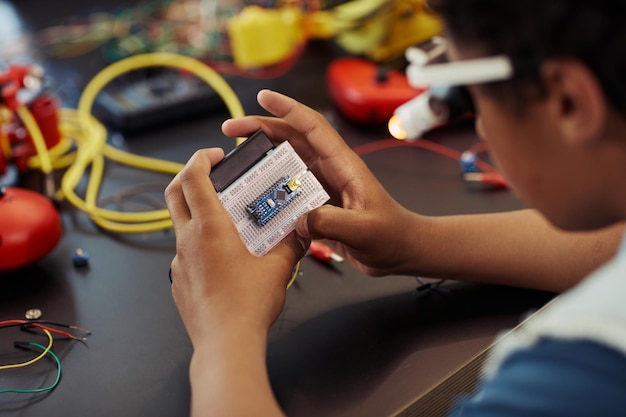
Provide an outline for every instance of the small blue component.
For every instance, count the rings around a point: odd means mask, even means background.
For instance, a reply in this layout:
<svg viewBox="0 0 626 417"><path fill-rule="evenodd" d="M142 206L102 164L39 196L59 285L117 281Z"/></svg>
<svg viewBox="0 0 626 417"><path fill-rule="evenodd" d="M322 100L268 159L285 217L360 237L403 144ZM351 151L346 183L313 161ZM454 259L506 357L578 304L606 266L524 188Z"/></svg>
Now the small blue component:
<svg viewBox="0 0 626 417"><path fill-rule="evenodd" d="M79 248L75 250L75 251L72 255L72 260L74 265L78 267L81 267L87 265L89 261L89 255L87 252L80 248Z"/></svg>
<svg viewBox="0 0 626 417"><path fill-rule="evenodd" d="M297 178L284 177L269 189L260 197L247 207L249 214L256 220L257 224L263 226L268 222L294 199L302 191L301 184Z"/></svg>
<svg viewBox="0 0 626 417"><path fill-rule="evenodd" d="M467 173L478 172L480 171L477 165L477 157L475 153L468 151L466 151L461 154L460 163L461 172L464 174Z"/></svg>

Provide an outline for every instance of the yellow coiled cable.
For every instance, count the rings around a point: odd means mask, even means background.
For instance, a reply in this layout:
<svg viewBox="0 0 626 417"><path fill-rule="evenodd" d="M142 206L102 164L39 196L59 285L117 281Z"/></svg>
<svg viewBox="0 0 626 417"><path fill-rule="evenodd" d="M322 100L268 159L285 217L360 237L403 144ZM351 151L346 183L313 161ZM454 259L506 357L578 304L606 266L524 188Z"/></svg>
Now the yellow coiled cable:
<svg viewBox="0 0 626 417"><path fill-rule="evenodd" d="M168 210L164 209L139 212L127 212L105 209L97 206L97 197L104 173L105 159L136 168L174 175L182 169L183 164L159 159L136 155L119 149L107 144L107 130L92 114L92 108L97 95L109 82L125 73L149 67L170 67L189 72L206 82L217 92L224 102L232 118L242 117L244 113L242 105L233 90L219 74L209 67L196 59L175 54L165 53L147 53L124 59L108 66L98 73L88 84L81 95L77 110L64 109L60 111L60 130L62 138L58 145L48 151L41 132L34 118L26 106L21 106L17 111L32 139L38 154L28 162L31 167L41 169L45 174L49 174L55 169L66 168L57 197L64 198L77 208L87 213L95 224L109 231L119 233L137 233L150 232L172 228ZM89 178L83 199L76 192L76 188L89 168ZM67 153L75 145L75 151ZM239 137L238 143L244 139Z"/></svg>

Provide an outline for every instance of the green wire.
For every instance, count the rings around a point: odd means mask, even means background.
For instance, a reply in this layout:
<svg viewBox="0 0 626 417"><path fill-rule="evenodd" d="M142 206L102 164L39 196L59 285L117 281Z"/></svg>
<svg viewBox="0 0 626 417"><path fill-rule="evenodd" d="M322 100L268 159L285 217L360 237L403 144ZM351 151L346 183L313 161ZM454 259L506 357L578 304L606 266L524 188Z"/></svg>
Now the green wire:
<svg viewBox="0 0 626 417"><path fill-rule="evenodd" d="M0 390L0 394L9 393L25 393L25 394L46 392L54 389L58 384L60 380L61 374L61 363L58 357L51 351L53 350L48 350L48 354L56 361L57 367L57 375L55 380L50 386L42 388L36 389L4 389ZM46 351L46 347L36 343L32 342L26 343L31 346L33 346Z"/></svg>

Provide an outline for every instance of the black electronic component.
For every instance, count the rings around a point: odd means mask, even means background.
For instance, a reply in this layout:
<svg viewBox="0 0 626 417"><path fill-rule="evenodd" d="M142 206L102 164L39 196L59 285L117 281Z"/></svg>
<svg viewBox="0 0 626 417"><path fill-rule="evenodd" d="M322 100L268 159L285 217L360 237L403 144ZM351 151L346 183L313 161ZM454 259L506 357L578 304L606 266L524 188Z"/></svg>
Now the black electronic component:
<svg viewBox="0 0 626 417"><path fill-rule="evenodd" d="M94 102L94 114L106 124L112 128L124 132L132 132L147 129L182 120L187 120L191 117L209 114L210 112L226 110L226 106L222 99L216 91L204 81L196 77L173 70L165 69L155 74L150 72L143 78L134 80L120 79L119 83L109 86L99 93Z"/></svg>
<svg viewBox="0 0 626 417"><path fill-rule="evenodd" d="M225 189L255 164L263 158L274 146L270 139L262 131L258 131L226 155L223 160L213 167L209 176L217 192L221 192Z"/></svg>

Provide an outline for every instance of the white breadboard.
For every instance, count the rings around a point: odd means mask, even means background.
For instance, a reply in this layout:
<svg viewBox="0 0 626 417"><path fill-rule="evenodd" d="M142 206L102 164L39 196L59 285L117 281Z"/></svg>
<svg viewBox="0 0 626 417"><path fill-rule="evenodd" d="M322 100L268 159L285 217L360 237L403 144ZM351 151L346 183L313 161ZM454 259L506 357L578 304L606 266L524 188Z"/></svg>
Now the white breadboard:
<svg viewBox="0 0 626 417"><path fill-rule="evenodd" d="M325 190L288 142L284 142L271 151L261 160L233 183L219 194L219 199L230 214L242 239L250 251L260 256L264 255L269 251L288 234L294 230L297 219L303 214L324 204L330 198ZM277 182L286 176L299 179L301 186L301 191L295 198L264 225L259 225L249 213L247 207L261 196Z"/></svg>

